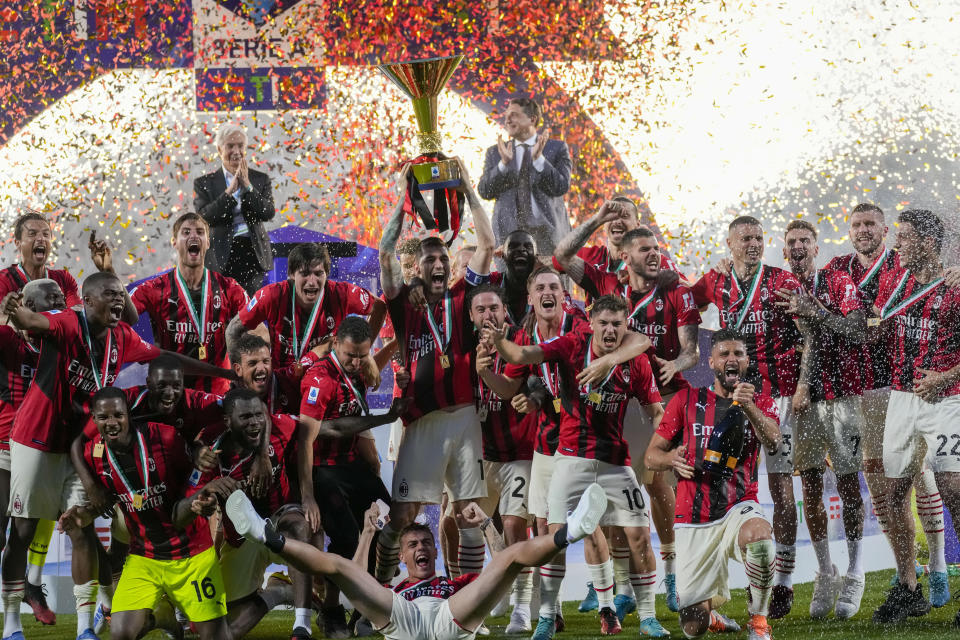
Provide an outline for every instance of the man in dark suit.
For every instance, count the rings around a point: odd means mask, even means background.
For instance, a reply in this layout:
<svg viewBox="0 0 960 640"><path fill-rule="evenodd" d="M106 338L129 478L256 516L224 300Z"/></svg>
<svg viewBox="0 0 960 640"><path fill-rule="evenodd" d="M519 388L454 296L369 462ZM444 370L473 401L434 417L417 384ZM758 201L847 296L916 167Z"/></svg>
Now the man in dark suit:
<svg viewBox="0 0 960 640"><path fill-rule="evenodd" d="M246 134L242 128L234 124L225 124L217 131L216 142L222 164L221 168L196 179L194 183L194 209L210 224L211 250L206 253L206 267L236 280L251 295L261 288L264 274L273 267L273 254L264 223L271 220L275 214L271 182L267 174L247 167L246 154Z"/></svg>
<svg viewBox="0 0 960 640"><path fill-rule="evenodd" d="M478 184L478 194L485 199L495 199L492 222L497 245L501 245L512 231L522 229L532 234L542 255L551 255L557 243L571 229L563 197L569 189L570 182L571 160L567 145L563 141L550 139L546 131L537 134L536 128L541 120L541 107L533 100L521 97L512 99L505 113L504 125L511 139L506 141L498 137L498 144L487 149L483 174Z"/></svg>

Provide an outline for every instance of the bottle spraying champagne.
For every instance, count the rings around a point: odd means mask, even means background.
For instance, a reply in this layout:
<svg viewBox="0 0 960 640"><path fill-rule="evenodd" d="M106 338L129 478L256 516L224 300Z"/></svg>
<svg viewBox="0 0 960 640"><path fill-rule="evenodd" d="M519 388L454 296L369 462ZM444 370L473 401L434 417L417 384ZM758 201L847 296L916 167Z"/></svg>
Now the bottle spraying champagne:
<svg viewBox="0 0 960 640"><path fill-rule="evenodd" d="M745 438L745 429L746 415L738 402L734 401L718 424L715 425L708 440L704 453L703 470L707 473L722 478L728 478L732 476L742 454Z"/></svg>

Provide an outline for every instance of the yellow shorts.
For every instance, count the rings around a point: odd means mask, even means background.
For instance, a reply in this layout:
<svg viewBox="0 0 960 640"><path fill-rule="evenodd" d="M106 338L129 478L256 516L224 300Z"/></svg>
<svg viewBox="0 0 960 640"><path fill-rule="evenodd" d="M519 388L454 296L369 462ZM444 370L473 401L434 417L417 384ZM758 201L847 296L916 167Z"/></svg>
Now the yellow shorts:
<svg viewBox="0 0 960 640"><path fill-rule="evenodd" d="M212 547L195 556L178 560L158 560L130 554L127 559L113 599L112 613L145 609L152 610L165 592L173 604L183 611L191 622L204 622L226 616L227 612L224 586L220 568L215 551Z"/></svg>

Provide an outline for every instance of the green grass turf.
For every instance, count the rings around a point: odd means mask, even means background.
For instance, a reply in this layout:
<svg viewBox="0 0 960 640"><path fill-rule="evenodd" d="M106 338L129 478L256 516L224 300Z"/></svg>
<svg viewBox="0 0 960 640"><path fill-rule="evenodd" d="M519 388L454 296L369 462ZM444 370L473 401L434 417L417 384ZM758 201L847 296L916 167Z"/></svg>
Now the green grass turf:
<svg viewBox="0 0 960 640"><path fill-rule="evenodd" d="M870 640L882 638L886 640L922 638L960 640L960 630L950 626L960 604L960 600L954 599L946 607L935 609L927 616L920 619L912 618L903 624L880 627L871 623L872 610L883 601L892 571L868 573L867 586L860 612L851 621L841 622L830 620L815 622L810 620L807 612L812 592L812 584L797 585L792 613L784 619L772 622L773 638L777 640L824 640L843 639ZM567 602L563 607L568 630L556 636L557 640L585 640L599 637L599 624L595 612L581 614L576 611L577 602ZM42 627L27 614L24 618L26 640L74 639L75 616L58 616L58 625L51 627ZM253 640L272 640L289 637L292 621L292 612L273 612L246 638ZM730 601L721 610L725 615L735 618L743 627L748 620L744 591L735 590ZM677 616L669 611L662 596L657 597L658 617L674 638L684 638L677 622ZM492 632L490 640L527 638L529 636L506 636L501 633L508 621L507 617L487 619ZM622 638L637 638L637 620L634 614L625 623ZM951 589L954 594L960 592L960 579L952 578ZM747 638L746 630L740 633L724 635L731 640ZM151 639L163 638L158 631L146 636ZM315 626L314 638L322 638ZM102 640L109 638L109 633L103 633ZM926 577L921 582L926 592Z"/></svg>

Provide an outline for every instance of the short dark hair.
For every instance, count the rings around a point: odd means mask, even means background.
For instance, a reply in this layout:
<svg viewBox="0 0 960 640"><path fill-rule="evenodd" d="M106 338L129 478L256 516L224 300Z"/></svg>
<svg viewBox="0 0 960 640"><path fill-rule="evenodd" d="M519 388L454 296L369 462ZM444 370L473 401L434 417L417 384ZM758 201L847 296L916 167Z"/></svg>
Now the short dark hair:
<svg viewBox="0 0 960 640"><path fill-rule="evenodd" d="M729 223L728 230L733 230L735 227L743 225L754 225L762 227L762 223L756 218L752 216L746 215L742 215L737 217Z"/></svg>
<svg viewBox="0 0 960 640"><path fill-rule="evenodd" d="M172 237L176 238L182 226L189 221L199 221L205 228L209 234L209 224L205 218L199 214L194 212L187 212L180 215L174 222L172 230Z"/></svg>
<svg viewBox="0 0 960 640"><path fill-rule="evenodd" d="M97 401L111 399L117 399L121 400L125 410L128 411L129 407L126 396L123 390L114 386L105 386L96 391L92 396L90 402L91 412Z"/></svg>
<svg viewBox="0 0 960 640"><path fill-rule="evenodd" d="M14 240L20 240L26 223L34 220L43 222L50 226L52 226L49 219L41 213L34 211L30 211L23 214L16 219L14 226Z"/></svg>
<svg viewBox="0 0 960 640"><path fill-rule="evenodd" d="M789 222L785 230L785 235L791 231L798 229L806 230L812 234L815 240L819 234L814 226L814 225L807 221L802 219L794 219Z"/></svg>
<svg viewBox="0 0 960 640"><path fill-rule="evenodd" d="M148 366L148 376L154 372L160 370L175 370L183 372L183 368L181 363L174 355L167 353L163 353L151 361Z"/></svg>
<svg viewBox="0 0 960 640"><path fill-rule="evenodd" d="M628 310L626 299L622 296L611 294L607 294L596 299L591 306L589 314L591 318L603 311L608 311L616 313L622 313L627 314Z"/></svg>
<svg viewBox="0 0 960 640"><path fill-rule="evenodd" d="M230 360L232 364L239 364L243 355L255 352L265 348L270 349L270 344L264 340L261 336L250 332L245 332L234 342L229 351Z"/></svg>
<svg viewBox="0 0 960 640"><path fill-rule="evenodd" d="M623 235L621 242L621 248L630 247L636 239L643 238L656 238L656 237L652 230L648 226L642 225L629 231Z"/></svg>
<svg viewBox="0 0 960 640"><path fill-rule="evenodd" d="M929 210L921 209L909 209L900 213L898 221L901 223L907 223L911 224L919 235L924 238L933 238L937 253L941 250L945 234L944 226L939 217Z"/></svg>
<svg viewBox="0 0 960 640"><path fill-rule="evenodd" d="M406 536L410 534L422 532L428 533L433 541L436 542L432 531L428 525L417 522L412 522L412 523L402 528L398 537L398 542Z"/></svg>
<svg viewBox="0 0 960 640"><path fill-rule="evenodd" d="M256 400L262 402L257 393L251 389L243 387L232 387L224 396L222 402L222 408L224 416L229 416L237 402L242 401Z"/></svg>
<svg viewBox="0 0 960 640"><path fill-rule="evenodd" d="M81 295L86 295L94 290L95 287L101 287L108 281L112 280L120 282L119 277L111 272L104 271L102 272L96 272L85 278L82 285Z"/></svg>
<svg viewBox="0 0 960 640"><path fill-rule="evenodd" d="M857 213L868 212L879 214L882 219L884 217L884 213L880 207L874 204L870 203L860 203L855 206L850 215Z"/></svg>
<svg viewBox="0 0 960 640"><path fill-rule="evenodd" d="M743 338L739 333L732 329L728 328L724 328L714 332L711 336L711 349L721 342L730 341L737 341L746 344Z"/></svg>
<svg viewBox="0 0 960 640"><path fill-rule="evenodd" d="M534 268L528 277L526 284L527 290L531 287L537 277L545 273L553 274L559 279L561 279L561 287L563 283L559 271L548 265L540 264Z"/></svg>
<svg viewBox="0 0 960 640"><path fill-rule="evenodd" d="M310 265L319 259L326 273L329 274L331 266L331 259L328 251L325 245L321 243L308 242L297 244L290 252L288 256L288 279L296 273L304 269L309 269Z"/></svg>
<svg viewBox="0 0 960 640"><path fill-rule="evenodd" d="M628 196L624 195L617 195L610 199L616 202L627 204L632 207L635 213L638 218L640 217L640 211L636 201Z"/></svg>
<svg viewBox="0 0 960 640"><path fill-rule="evenodd" d="M419 259L424 253L426 249L439 249L448 254L449 255L447 247L443 240L437 236L427 236L429 237L422 238L417 248L416 257Z"/></svg>
<svg viewBox="0 0 960 640"><path fill-rule="evenodd" d="M373 339L372 331L367 320L360 316L355 314L350 314L343 319L338 326L335 334L338 340L349 339L357 344Z"/></svg>
<svg viewBox="0 0 960 640"><path fill-rule="evenodd" d="M465 303L466 310L472 309L472 303L475 297L487 293L491 293L497 296L503 304L504 300L504 293L503 289L489 283L470 288L466 296Z"/></svg>
<svg viewBox="0 0 960 640"><path fill-rule="evenodd" d="M421 241L419 238L408 238L400 243L397 248L396 253L398 256L407 255L417 256L418 254Z"/></svg>
<svg viewBox="0 0 960 640"><path fill-rule="evenodd" d="M535 127L539 126L542 116L542 109L540 104L536 101L529 97L519 96L510 99L508 106L514 104L515 104L522 108L522 109L526 116L532 120Z"/></svg>

